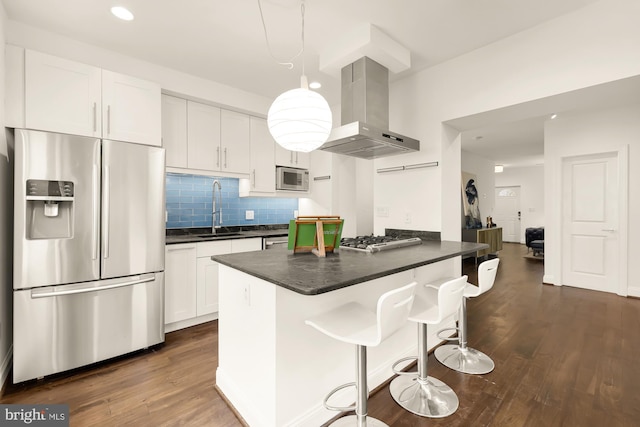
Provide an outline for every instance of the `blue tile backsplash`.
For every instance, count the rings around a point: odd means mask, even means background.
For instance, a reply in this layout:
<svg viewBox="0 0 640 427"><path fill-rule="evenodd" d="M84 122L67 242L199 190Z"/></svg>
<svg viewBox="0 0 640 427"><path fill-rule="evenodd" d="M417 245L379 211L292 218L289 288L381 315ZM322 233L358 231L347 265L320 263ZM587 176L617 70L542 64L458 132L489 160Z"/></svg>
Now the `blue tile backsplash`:
<svg viewBox="0 0 640 427"><path fill-rule="evenodd" d="M166 228L210 227L212 223L212 186L215 178L221 183L222 203L222 226L285 224L294 218L294 211L298 209L298 198L275 198L239 197L239 179L235 178L211 177L170 173L166 173L166 206L168 217ZM254 210L254 220L245 220L245 210Z"/></svg>

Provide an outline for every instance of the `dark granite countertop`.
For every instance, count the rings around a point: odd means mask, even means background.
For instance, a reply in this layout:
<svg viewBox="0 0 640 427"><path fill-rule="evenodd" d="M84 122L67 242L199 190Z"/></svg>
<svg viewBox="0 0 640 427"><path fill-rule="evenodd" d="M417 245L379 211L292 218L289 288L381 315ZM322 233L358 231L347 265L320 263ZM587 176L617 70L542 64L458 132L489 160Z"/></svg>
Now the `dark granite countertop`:
<svg viewBox="0 0 640 427"><path fill-rule="evenodd" d="M327 254L327 258L320 258L311 253L294 254L284 248L258 252L229 254L212 256L212 260L301 294L308 295L315 295L335 290L396 273L462 255L469 254L488 247L488 245L479 243L444 241L424 241L421 245L411 246L373 253L366 253L344 250L339 250L335 253Z"/></svg>
<svg viewBox="0 0 640 427"><path fill-rule="evenodd" d="M257 226L240 226L224 227L218 230L215 234L211 234L211 228L195 228L173 229L167 229L165 241L167 245L175 244L237 239L261 237L288 236L288 224L275 224L277 225Z"/></svg>

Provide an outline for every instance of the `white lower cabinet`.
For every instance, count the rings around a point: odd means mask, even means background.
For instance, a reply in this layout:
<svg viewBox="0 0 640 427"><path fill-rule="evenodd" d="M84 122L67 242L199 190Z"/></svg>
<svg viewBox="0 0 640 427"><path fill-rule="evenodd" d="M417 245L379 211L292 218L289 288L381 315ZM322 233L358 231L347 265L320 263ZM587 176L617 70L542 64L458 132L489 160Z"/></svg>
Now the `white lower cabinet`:
<svg viewBox="0 0 640 427"><path fill-rule="evenodd" d="M196 244L178 244L165 246L165 324L177 322L192 318L196 316Z"/></svg>
<svg viewBox="0 0 640 427"><path fill-rule="evenodd" d="M218 270L219 264L210 258L214 255L262 250L262 238L249 238L229 240L170 245L166 245L165 256L165 332L169 332L216 319L219 308L218 301Z"/></svg>
<svg viewBox="0 0 640 427"><path fill-rule="evenodd" d="M206 242L198 243L197 260L197 292L196 315L201 316L217 312L218 308L218 263L210 259L211 256L224 254L232 252L232 240L224 240L226 241Z"/></svg>

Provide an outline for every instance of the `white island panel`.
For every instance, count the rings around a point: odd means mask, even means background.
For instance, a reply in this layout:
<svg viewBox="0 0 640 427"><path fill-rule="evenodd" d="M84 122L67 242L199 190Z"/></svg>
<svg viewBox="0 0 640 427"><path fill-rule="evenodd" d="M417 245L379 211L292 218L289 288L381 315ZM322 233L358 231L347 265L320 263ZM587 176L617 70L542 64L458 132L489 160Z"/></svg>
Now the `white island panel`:
<svg viewBox="0 0 640 427"><path fill-rule="evenodd" d="M276 321L276 287L270 283L228 267L221 265L219 269L219 297L220 301L219 320L219 343L218 350L219 364L216 374L216 384L250 426L275 426L276 406Z"/></svg>
<svg viewBox="0 0 640 427"><path fill-rule="evenodd" d="M324 408L322 402L327 393L338 385L355 381L355 347L330 338L305 325L305 319L329 310L348 301L358 301L374 310L379 296L389 290L405 285L417 277L423 282L452 275L455 260L449 259L318 295L303 295L224 265L220 269L219 365L217 372L217 386L251 427L319 426L338 414ZM391 365L400 358L417 354L417 325L408 321L403 328L380 345L368 350L368 374L369 388L374 389L392 377ZM332 404L350 406L355 398L355 390L350 388L335 395ZM441 327L453 327L454 319L447 319L438 327L430 328L429 347L433 347L439 343L436 333Z"/></svg>

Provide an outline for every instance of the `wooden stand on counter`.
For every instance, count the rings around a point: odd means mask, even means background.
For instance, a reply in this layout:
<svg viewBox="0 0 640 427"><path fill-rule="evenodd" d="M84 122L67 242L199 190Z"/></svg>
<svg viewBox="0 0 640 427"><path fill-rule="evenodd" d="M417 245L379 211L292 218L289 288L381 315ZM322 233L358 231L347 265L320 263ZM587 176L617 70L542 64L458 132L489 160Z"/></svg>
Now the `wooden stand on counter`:
<svg viewBox="0 0 640 427"><path fill-rule="evenodd" d="M327 252L332 252L339 244L343 221L339 216L299 216L296 220L292 220L290 224L289 235L289 249L293 249L294 253L312 252L319 257L326 257ZM325 241L325 234L331 236ZM294 224L293 231L293 236L291 232Z"/></svg>

